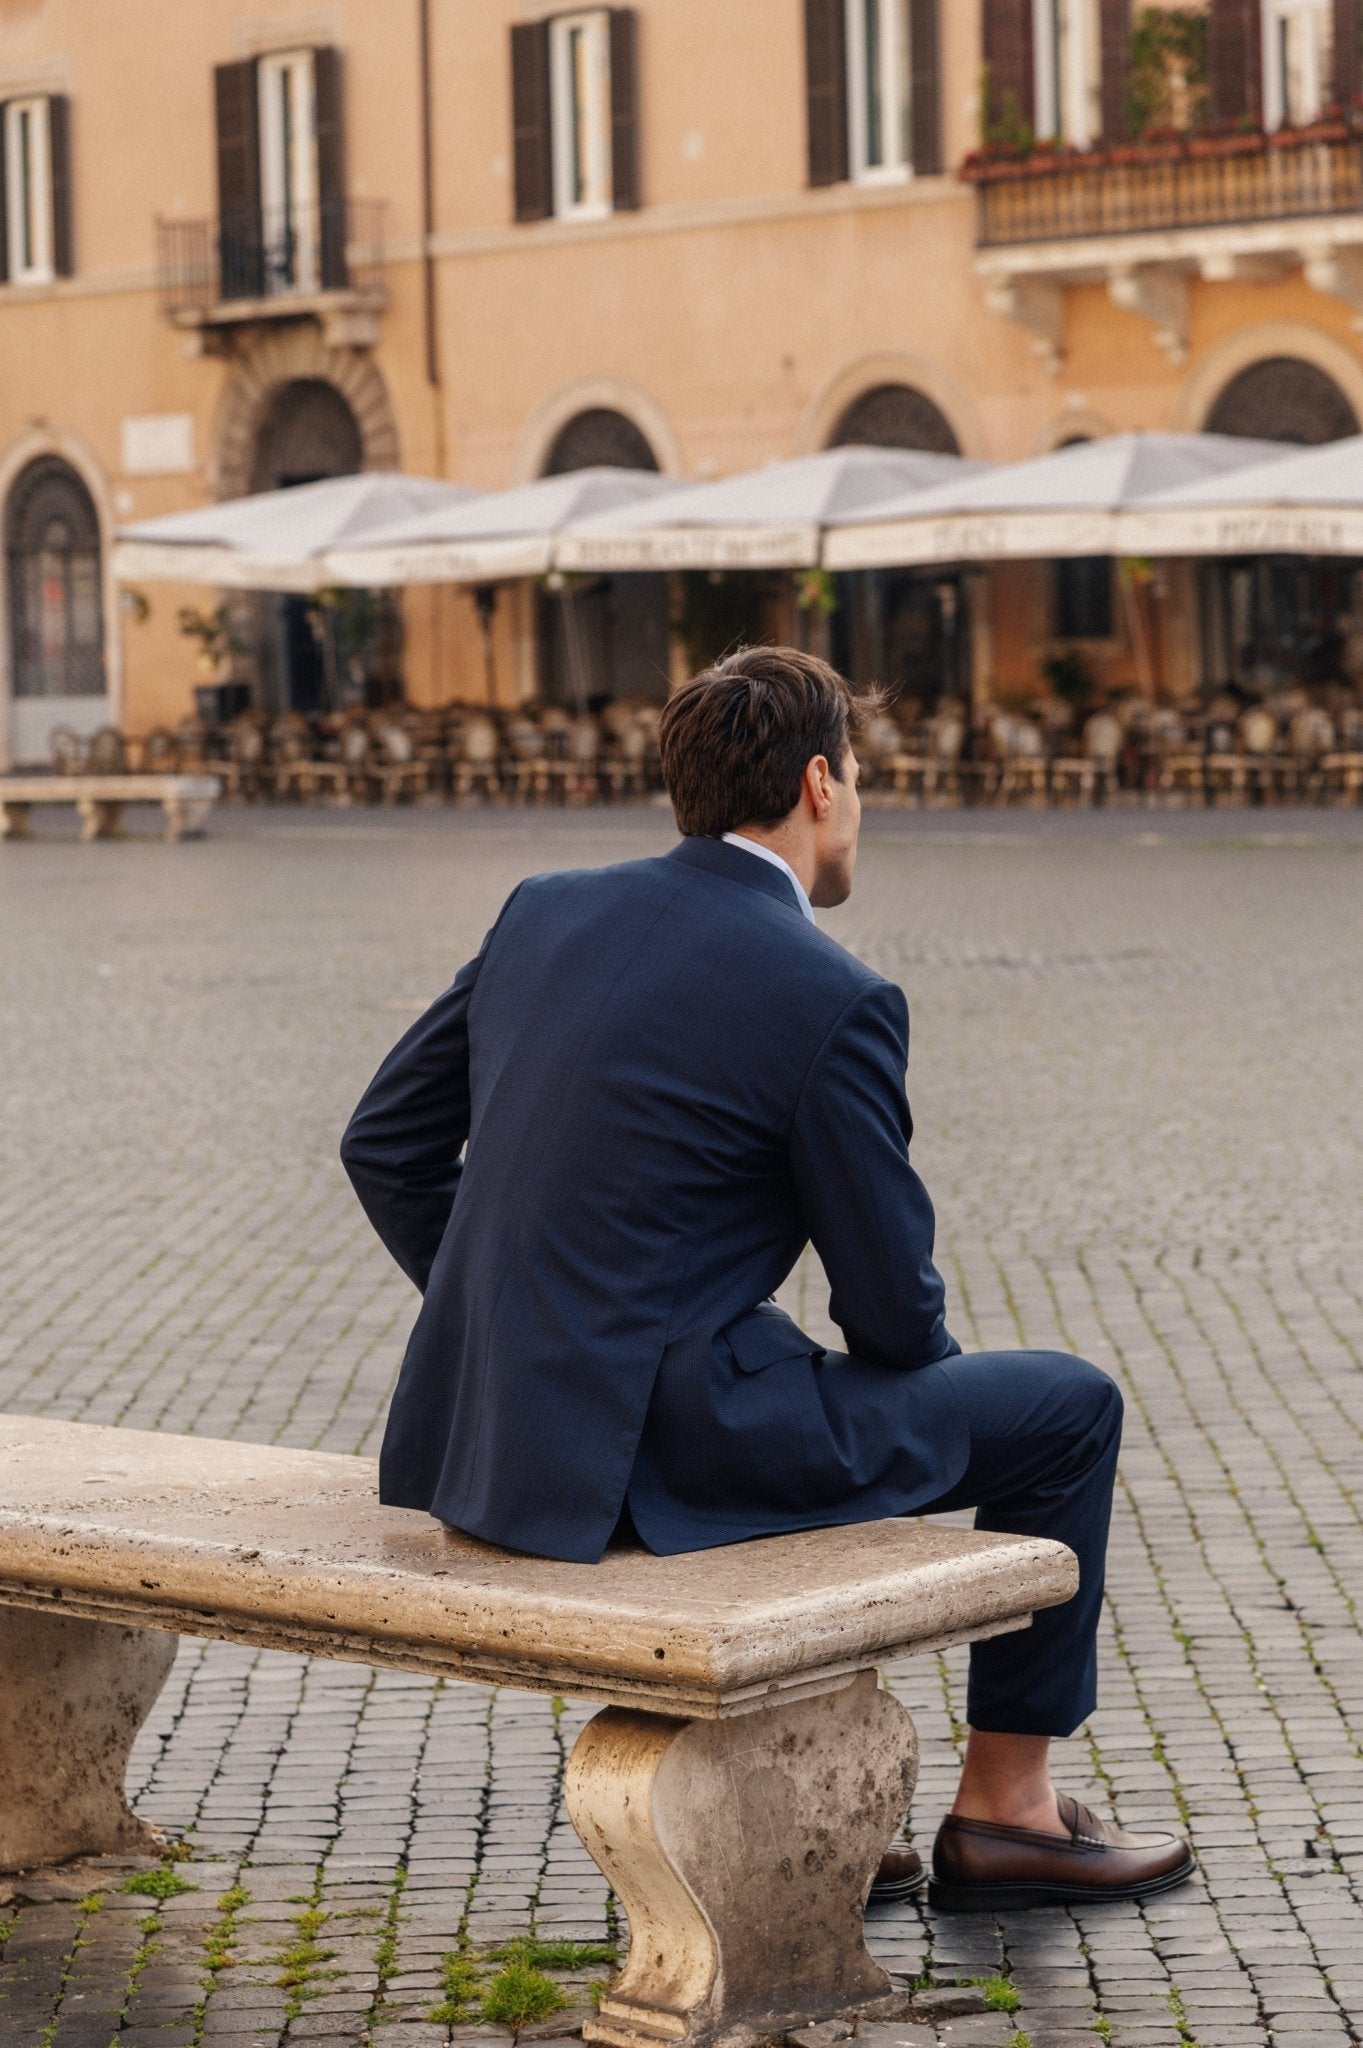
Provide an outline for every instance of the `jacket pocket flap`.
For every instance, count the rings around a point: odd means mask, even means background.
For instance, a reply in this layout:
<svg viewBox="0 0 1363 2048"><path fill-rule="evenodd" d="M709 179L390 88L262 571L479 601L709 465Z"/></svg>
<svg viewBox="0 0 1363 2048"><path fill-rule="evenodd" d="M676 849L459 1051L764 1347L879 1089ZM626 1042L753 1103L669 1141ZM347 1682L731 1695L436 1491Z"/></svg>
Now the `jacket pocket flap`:
<svg viewBox="0 0 1363 2048"><path fill-rule="evenodd" d="M824 1348L807 1336L791 1318L773 1305L764 1304L740 1317L721 1332L741 1372L754 1373L793 1357L822 1355Z"/></svg>

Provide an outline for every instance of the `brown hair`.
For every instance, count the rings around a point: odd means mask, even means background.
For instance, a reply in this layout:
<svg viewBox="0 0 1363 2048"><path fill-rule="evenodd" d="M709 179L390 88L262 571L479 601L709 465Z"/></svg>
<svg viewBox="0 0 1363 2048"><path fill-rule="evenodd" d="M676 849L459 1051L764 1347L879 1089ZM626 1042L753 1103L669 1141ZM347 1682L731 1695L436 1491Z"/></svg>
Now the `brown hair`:
<svg viewBox="0 0 1363 2048"><path fill-rule="evenodd" d="M787 817L799 801L804 768L817 755L825 756L836 779L842 781L849 742L881 700L878 694L857 695L838 672L819 658L792 648L763 646L740 649L684 685L667 703L660 717L662 774L683 835L718 837L743 825L772 825Z"/></svg>

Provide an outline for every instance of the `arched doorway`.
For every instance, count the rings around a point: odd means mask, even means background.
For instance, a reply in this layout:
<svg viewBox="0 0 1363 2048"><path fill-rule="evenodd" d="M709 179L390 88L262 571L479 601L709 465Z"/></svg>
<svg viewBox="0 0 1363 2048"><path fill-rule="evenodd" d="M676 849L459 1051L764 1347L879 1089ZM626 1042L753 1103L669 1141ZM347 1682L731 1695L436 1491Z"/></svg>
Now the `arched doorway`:
<svg viewBox="0 0 1363 2048"><path fill-rule="evenodd" d="M87 733L108 720L101 533L94 503L82 478L70 464L55 455L42 455L24 466L12 486L6 510L10 673L12 697L12 750L17 760L45 759L51 728L65 723Z"/></svg>
<svg viewBox="0 0 1363 2048"><path fill-rule="evenodd" d="M831 658L841 670L862 684L877 683L929 707L945 696L969 697L969 656L968 583L963 576L935 571L892 568L841 573L835 580L835 606L830 623ZM959 455L959 439L940 407L914 386L884 382L865 391L846 408L833 431L830 446L872 446Z"/></svg>
<svg viewBox="0 0 1363 2048"><path fill-rule="evenodd" d="M662 574L628 573L568 582L558 594L541 593L539 617L540 685L543 696L556 703L589 704L624 698L661 702L667 695L669 668L668 578ZM546 457L543 474L551 477L590 467L612 467L657 472L661 466L647 437L629 417L607 407L593 407L576 414L559 430Z"/></svg>
<svg viewBox="0 0 1363 2048"><path fill-rule="evenodd" d="M1288 685L1325 685L1344 679L1343 659L1347 621L1356 615L1363 592L1363 579L1352 562L1336 558L1246 556L1210 561L1201 565L1202 673L1206 689L1229 687L1256 698ZM1360 424L1350 400L1328 372L1301 358L1283 355L1265 358L1240 371L1222 390L1205 421L1207 431L1312 446L1358 434Z"/></svg>
<svg viewBox="0 0 1363 2048"><path fill-rule="evenodd" d="M1222 390L1205 421L1206 431L1239 437L1260 438L1314 446L1358 433L1359 423L1351 403L1334 379L1316 365L1298 357L1279 356L1264 359L1240 371Z"/></svg>
<svg viewBox="0 0 1363 2048"><path fill-rule="evenodd" d="M285 382L271 395L261 414L253 457L250 488L254 491L288 488L333 477L358 473L363 466L364 450L361 427L346 397L324 378L304 377ZM259 600L257 644L262 707L270 711L314 712L329 708L323 648L314 626L316 613L303 596L268 593Z"/></svg>

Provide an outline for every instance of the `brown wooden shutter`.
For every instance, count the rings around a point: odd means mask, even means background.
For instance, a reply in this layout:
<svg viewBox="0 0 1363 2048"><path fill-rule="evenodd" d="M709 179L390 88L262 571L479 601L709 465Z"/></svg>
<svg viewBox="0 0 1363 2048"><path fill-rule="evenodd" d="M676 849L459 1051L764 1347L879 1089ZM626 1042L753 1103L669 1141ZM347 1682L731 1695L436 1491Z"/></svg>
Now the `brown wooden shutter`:
<svg viewBox="0 0 1363 2048"><path fill-rule="evenodd" d="M71 137L71 102L67 95L51 95L48 100L51 225L53 270L58 277L68 277L74 274L74 244Z"/></svg>
<svg viewBox="0 0 1363 2048"><path fill-rule="evenodd" d="M1348 108L1363 95L1363 0L1333 0L1333 96L1341 107Z"/></svg>
<svg viewBox="0 0 1363 2048"><path fill-rule="evenodd" d="M214 72L217 162L220 292L225 300L259 296L263 291L264 277L257 66L251 61L217 67Z"/></svg>
<svg viewBox="0 0 1363 2048"><path fill-rule="evenodd" d="M1211 0L1208 24L1208 74L1210 114L1214 123L1231 125L1262 120L1262 57L1260 0Z"/></svg>
<svg viewBox="0 0 1363 2048"><path fill-rule="evenodd" d="M512 25L511 40L514 186L515 219L521 223L549 218L553 211L553 173L552 169L549 24L546 20Z"/></svg>
<svg viewBox="0 0 1363 2048"><path fill-rule="evenodd" d="M933 175L943 169L941 97L940 0L910 0L910 134L912 167L917 175Z"/></svg>
<svg viewBox="0 0 1363 2048"><path fill-rule="evenodd" d="M1103 137L1108 140L1120 139L1127 133L1129 120L1128 104L1132 11L1131 0L1100 0L1101 113Z"/></svg>
<svg viewBox="0 0 1363 2048"><path fill-rule="evenodd" d="M639 109L638 14L634 8L613 8L610 12L610 80L613 207L617 210L637 210L642 205L640 163Z"/></svg>
<svg viewBox="0 0 1363 2048"><path fill-rule="evenodd" d="M808 181L811 187L828 186L847 179L850 174L845 0L805 0Z"/></svg>
<svg viewBox="0 0 1363 2048"><path fill-rule="evenodd" d="M986 138L991 129L1018 120L1031 127L1035 120L1033 0L984 0L983 21L983 54L988 80L988 100L982 114Z"/></svg>
<svg viewBox="0 0 1363 2048"><path fill-rule="evenodd" d="M0 102L0 282L8 282L10 274L10 260L8 235L7 164L6 132L8 116L6 103Z"/></svg>
<svg viewBox="0 0 1363 2048"><path fill-rule="evenodd" d="M318 248L320 281L324 289L342 289L348 282L346 254L348 235L344 138L342 53L336 47L324 46L313 50L315 140L319 202Z"/></svg>

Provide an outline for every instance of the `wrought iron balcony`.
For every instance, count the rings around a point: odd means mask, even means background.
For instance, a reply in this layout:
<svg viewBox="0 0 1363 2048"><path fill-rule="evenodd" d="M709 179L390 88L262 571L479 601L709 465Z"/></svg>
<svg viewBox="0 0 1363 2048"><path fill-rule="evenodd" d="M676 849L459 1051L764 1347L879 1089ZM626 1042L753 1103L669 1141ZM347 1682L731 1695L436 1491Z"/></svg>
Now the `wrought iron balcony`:
<svg viewBox="0 0 1363 2048"><path fill-rule="evenodd" d="M162 311L179 326L202 330L314 313L326 326L344 329L335 338L361 343L377 338L370 330L385 299L383 275L383 201L327 198L307 208L272 209L235 218L158 220L156 224L157 274Z"/></svg>
<svg viewBox="0 0 1363 2048"><path fill-rule="evenodd" d="M978 246L983 249L1352 214L1363 208L1363 138L1341 125L1277 135L1190 135L1173 142L1078 153L1040 151L1017 160L976 160L964 172L977 188Z"/></svg>

